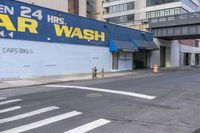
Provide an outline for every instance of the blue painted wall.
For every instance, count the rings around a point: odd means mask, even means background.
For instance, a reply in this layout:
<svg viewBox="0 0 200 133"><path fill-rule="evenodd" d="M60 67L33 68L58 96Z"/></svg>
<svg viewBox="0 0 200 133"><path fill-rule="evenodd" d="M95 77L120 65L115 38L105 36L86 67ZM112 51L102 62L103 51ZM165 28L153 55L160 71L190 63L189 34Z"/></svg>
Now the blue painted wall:
<svg viewBox="0 0 200 133"><path fill-rule="evenodd" d="M5 27L1 26L0 27L0 32L4 31L5 36L0 36L1 38L14 39L27 40L45 42L53 42L57 43L74 44L84 45L101 46L109 46L109 41L111 38L113 39L125 41L130 41L132 37L133 37L138 40L142 40L153 41L153 36L152 34L147 32L143 33L140 31L127 28L115 25L102 22L82 17L70 14L57 11L33 5L23 3L12 0L1 0L0 3L1 5L9 7L14 9L14 15L9 14L8 12L6 13L2 11L3 13L0 14L7 14L11 19L16 28L18 23L16 18L21 17L25 17L21 15L23 10L22 7L27 7L31 9L31 13L28 13L32 19L36 20L38 23L38 34L31 34L28 30L24 33L15 31L12 38L8 34L12 32L7 30L6 31ZM68 38L64 36L60 37L56 36L54 25L54 23L51 23L47 21L47 15L54 16L61 18L64 18L64 23L66 24L59 24L62 25L70 26L74 27L78 27L82 29L89 29L101 32L105 32L105 41L91 41L78 39L77 37L73 38ZM31 14L38 10L42 11L41 12L42 18L41 20ZM1 20L0 18L0 22L1 24Z"/></svg>

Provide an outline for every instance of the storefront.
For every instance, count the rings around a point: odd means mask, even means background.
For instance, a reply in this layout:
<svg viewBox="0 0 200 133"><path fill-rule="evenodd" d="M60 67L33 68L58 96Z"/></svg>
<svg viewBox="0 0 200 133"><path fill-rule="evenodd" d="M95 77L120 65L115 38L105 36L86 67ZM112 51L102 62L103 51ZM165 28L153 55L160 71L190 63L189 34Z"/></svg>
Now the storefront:
<svg viewBox="0 0 200 133"><path fill-rule="evenodd" d="M127 41L112 40L111 39L109 43L110 45L110 51L112 54L112 69L113 71L122 70L132 70L134 69L133 60L133 54L137 52L138 50L138 49L134 47L133 43L130 40L129 42Z"/></svg>
<svg viewBox="0 0 200 133"><path fill-rule="evenodd" d="M52 10L49 9L14 1L5 0L0 2L3 8L1 9L0 18L0 78L30 77L37 76L62 75L81 73L89 73L95 67L99 70L103 69L108 72L115 70L119 71L132 70L136 67L134 58L135 54L144 52L150 54L152 50L154 50L155 45L153 43L153 35L148 32L144 32L127 28L90 19ZM149 64L149 61L144 61L148 64Z"/></svg>
<svg viewBox="0 0 200 133"><path fill-rule="evenodd" d="M159 50L158 46L152 41L150 40L152 39L147 36L145 35L147 34L142 33L143 39L144 40L133 40L134 45L138 48L139 51L138 52L134 54L133 58L135 67L135 69L146 69L150 68L151 57L152 51Z"/></svg>

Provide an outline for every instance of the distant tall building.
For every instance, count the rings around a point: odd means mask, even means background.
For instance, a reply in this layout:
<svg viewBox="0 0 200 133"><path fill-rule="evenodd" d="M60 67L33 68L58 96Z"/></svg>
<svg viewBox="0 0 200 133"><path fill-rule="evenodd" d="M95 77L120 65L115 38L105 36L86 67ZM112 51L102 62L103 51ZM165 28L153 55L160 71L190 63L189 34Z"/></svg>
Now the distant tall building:
<svg viewBox="0 0 200 133"><path fill-rule="evenodd" d="M60 11L67 12L74 14L75 14L86 17L87 15L87 4L86 0L17 0L19 1L32 4L41 6Z"/></svg>
<svg viewBox="0 0 200 133"><path fill-rule="evenodd" d="M102 21L103 19L104 21L103 16L104 9L103 6L103 1L105 0L87 0L87 17Z"/></svg>
<svg viewBox="0 0 200 133"><path fill-rule="evenodd" d="M106 0L103 6L105 10L104 19L108 22L124 25L128 26L131 25L138 20L142 20L142 19L159 17L185 13L199 11L199 0Z"/></svg>

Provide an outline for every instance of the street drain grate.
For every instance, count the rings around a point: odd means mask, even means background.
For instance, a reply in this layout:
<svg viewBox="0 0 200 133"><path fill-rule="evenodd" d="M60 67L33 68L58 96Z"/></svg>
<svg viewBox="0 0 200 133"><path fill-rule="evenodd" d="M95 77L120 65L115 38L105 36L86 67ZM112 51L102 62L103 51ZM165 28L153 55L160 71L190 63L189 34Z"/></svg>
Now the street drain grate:
<svg viewBox="0 0 200 133"><path fill-rule="evenodd" d="M198 129L197 129L193 132L191 133L200 133L200 128Z"/></svg>

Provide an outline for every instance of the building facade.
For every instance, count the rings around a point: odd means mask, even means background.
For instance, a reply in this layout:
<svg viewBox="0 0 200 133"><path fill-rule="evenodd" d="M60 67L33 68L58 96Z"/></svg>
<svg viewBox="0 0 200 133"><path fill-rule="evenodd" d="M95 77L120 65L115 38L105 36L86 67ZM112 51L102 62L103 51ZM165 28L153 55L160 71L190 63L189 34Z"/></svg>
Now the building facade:
<svg viewBox="0 0 200 133"><path fill-rule="evenodd" d="M134 22L135 22L146 19L160 17L173 15L187 13L191 12L200 11L199 8L200 5L199 0L105 0L103 6L105 10L105 13L103 17L107 22L115 23L123 25L130 26L134 24Z"/></svg>
<svg viewBox="0 0 200 133"><path fill-rule="evenodd" d="M86 17L87 15L87 0L57 0L59 1L51 0L16 0L18 1L27 3L40 6L56 10L68 13L76 14L81 16Z"/></svg>
<svg viewBox="0 0 200 133"><path fill-rule="evenodd" d="M149 29L149 27L147 19L150 19L159 17L163 17L167 16L187 13L200 11L200 4L199 0L105 0L103 6L105 10L105 13L103 17L106 21L110 23L114 23L136 29L145 30L145 31ZM200 51L199 46L199 40L184 40L184 37L183 40L179 40L169 41L165 40L155 39L155 41L160 47L160 51L154 52L154 60L162 67L172 67L187 66L199 65L199 56Z"/></svg>
<svg viewBox="0 0 200 133"><path fill-rule="evenodd" d="M104 11L103 4L103 0L61 0L57 1L53 0L16 0L18 1L27 3L40 6L45 7L56 10L68 13L75 14L81 16L90 18L102 21L103 20L103 9Z"/></svg>
<svg viewBox="0 0 200 133"><path fill-rule="evenodd" d="M100 21L104 21L103 16L104 11L103 4L103 0L87 0L87 17L90 18L95 19Z"/></svg>
<svg viewBox="0 0 200 133"><path fill-rule="evenodd" d="M158 48L153 42L153 33L140 31L91 19L42 7L17 1L3 0L5 1L0 1L0 67L0 78L8 78L29 77L38 76L61 75L71 74L90 73L95 66L100 72L103 68L107 72L116 71L135 70L134 62L135 54L137 54L139 50L149 51L151 57L153 50L157 50ZM143 65L142 62L137 64Z"/></svg>

